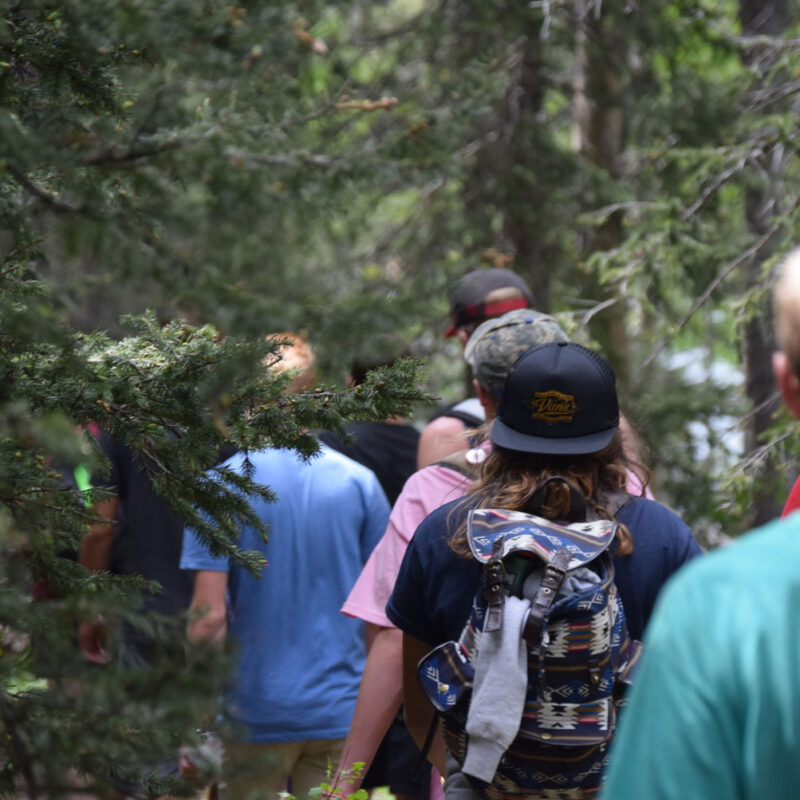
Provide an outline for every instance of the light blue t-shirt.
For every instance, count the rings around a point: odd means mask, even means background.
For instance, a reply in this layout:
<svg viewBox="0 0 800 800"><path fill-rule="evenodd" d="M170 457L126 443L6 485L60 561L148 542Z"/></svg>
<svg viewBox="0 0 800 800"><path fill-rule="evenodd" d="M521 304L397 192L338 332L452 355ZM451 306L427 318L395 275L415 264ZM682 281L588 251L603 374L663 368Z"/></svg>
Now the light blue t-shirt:
<svg viewBox="0 0 800 800"><path fill-rule="evenodd" d="M643 661L611 751L603 800L746 800L796 797L800 789L800 512L781 522L771 523L730 546L693 561L669 583L657 606L646 637Z"/></svg>
<svg viewBox="0 0 800 800"><path fill-rule="evenodd" d="M185 531L181 564L184 569L229 571L229 633L238 648L238 672L226 709L232 719L246 724L248 741L259 743L337 738L345 737L352 717L365 659L362 622L342 615L339 611L370 553L385 531L390 508L380 485L371 470L322 445L320 455L305 463L291 450L269 450L250 454L255 480L271 487L279 498L274 504L253 500L253 509L271 527L268 544L248 528L242 530L240 548L262 552L268 561L260 580L224 559L213 557L190 530ZM228 465L240 471L243 458L239 454Z"/></svg>

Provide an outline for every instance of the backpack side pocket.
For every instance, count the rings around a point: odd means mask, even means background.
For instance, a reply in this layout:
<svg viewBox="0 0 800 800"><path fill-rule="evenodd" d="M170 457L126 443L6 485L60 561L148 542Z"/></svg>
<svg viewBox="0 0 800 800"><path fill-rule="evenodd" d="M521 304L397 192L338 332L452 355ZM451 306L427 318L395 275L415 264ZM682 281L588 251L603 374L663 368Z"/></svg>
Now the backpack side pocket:
<svg viewBox="0 0 800 800"><path fill-rule="evenodd" d="M458 644L453 641L448 641L432 650L421 659L417 668L418 677L423 690L437 711L444 713L453 709L471 693L474 677L474 669L462 654Z"/></svg>

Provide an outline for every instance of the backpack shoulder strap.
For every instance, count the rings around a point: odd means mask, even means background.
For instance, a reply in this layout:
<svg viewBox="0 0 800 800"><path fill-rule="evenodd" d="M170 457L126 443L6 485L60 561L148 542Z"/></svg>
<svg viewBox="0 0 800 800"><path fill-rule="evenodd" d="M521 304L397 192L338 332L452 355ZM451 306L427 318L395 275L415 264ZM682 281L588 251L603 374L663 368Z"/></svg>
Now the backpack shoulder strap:
<svg viewBox="0 0 800 800"><path fill-rule="evenodd" d="M612 517L616 519L617 515L622 508L635 498L635 496L627 492L624 491L615 493L609 496L608 511L611 513Z"/></svg>
<svg viewBox="0 0 800 800"><path fill-rule="evenodd" d="M485 422L485 412L479 400L473 397L462 401L452 406L444 412L443 416L449 416L459 419L469 427L473 428L478 427Z"/></svg>
<svg viewBox="0 0 800 800"><path fill-rule="evenodd" d="M485 457L485 452L479 448L468 448L448 455L434 462L435 465L444 467L460 473L473 481L477 479L480 471L480 466Z"/></svg>

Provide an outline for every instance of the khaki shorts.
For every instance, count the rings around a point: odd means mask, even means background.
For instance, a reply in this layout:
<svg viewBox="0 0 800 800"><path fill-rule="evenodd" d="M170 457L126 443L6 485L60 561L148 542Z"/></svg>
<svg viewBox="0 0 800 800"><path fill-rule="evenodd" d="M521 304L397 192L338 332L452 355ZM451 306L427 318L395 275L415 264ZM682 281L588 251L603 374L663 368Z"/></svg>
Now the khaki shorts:
<svg viewBox="0 0 800 800"><path fill-rule="evenodd" d="M257 744L234 742L225 742L225 762L223 768L223 780L220 784L220 800L275 800L276 793L288 791L300 800L305 800L311 788L318 786L329 779L328 764L335 771L341 757L345 741L343 738L297 742Z"/></svg>

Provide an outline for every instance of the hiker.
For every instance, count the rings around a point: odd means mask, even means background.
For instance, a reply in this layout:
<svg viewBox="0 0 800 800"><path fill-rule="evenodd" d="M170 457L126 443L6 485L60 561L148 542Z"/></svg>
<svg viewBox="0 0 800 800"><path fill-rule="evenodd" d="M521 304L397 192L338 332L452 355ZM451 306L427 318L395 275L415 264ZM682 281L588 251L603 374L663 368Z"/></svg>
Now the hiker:
<svg viewBox="0 0 800 800"><path fill-rule="evenodd" d="M682 564L702 552L688 528L671 510L647 498L626 495L629 462L621 443L614 371L599 355L577 344L561 341L533 347L514 363L499 397L485 398L496 409L490 432L491 447L482 464L479 478L465 498L450 502L430 514L419 527L409 545L386 610L387 618L403 631L403 694L407 726L422 749L434 712L417 679L417 664L433 647L460 638L482 579L482 566L468 554L466 524L470 509L493 508L524 512L535 490L550 476L562 476L579 488L593 514L602 519L615 518L619 525L618 540L613 560L617 586L631 638L640 640L663 582ZM458 754L446 754L441 739L434 739L429 758L446 775L445 794L463 787ZM572 494L562 486L550 486L539 514L553 520L566 519ZM595 792L609 750L605 744L598 749L600 758L573 789L577 798ZM541 792L566 788L559 763L538 764L542 774ZM478 782L478 792L494 798L498 793ZM516 733L520 718L506 721Z"/></svg>
<svg viewBox="0 0 800 800"><path fill-rule="evenodd" d="M386 526L390 506L373 472L322 444L319 455L306 461L291 449L271 449L247 454L256 481L270 486L278 501L254 500L253 509L270 528L269 542L249 527L242 528L239 547L264 554L268 564L260 580L227 559L212 556L190 529L185 532L181 567L196 572L189 638L222 641L229 634L236 644L237 668L225 705L225 715L235 727L235 739L225 742L222 798L242 800L288 791L301 798L325 779L329 762L338 762L353 711L365 657L363 625L337 612ZM297 371L286 391L298 394L314 383L314 359L308 344L294 334L275 334L293 340L293 346L283 348L278 367ZM227 467L240 472L247 468L244 454L230 460Z"/></svg>
<svg viewBox="0 0 800 800"><path fill-rule="evenodd" d="M351 440L329 431L318 433L318 439L330 447L371 469L379 480L390 504L394 504L405 482L416 469L416 456L420 433L402 417L393 416L381 421L355 421L346 424L345 431ZM351 368L347 384L356 387L363 384L369 372L380 367L391 367L397 359L393 357L380 360L364 360L355 362Z"/></svg>
<svg viewBox="0 0 800 800"><path fill-rule="evenodd" d="M456 337L465 348L474 330L485 320L503 315L512 310L530 308L533 301L532 294L526 282L511 270L499 268L475 270L464 275L456 282L450 297L450 310L451 324L445 333L445 337ZM421 469L450 454L464 449L468 445L464 435L466 430L480 426L486 420L483 408L477 397L471 397L449 407L431 419L422 432L417 450L417 468Z"/></svg>
<svg viewBox="0 0 800 800"><path fill-rule="evenodd" d="M112 465L108 480L95 479L96 484L114 491L114 495L99 503L94 510L99 520L92 525L82 543L80 561L87 569L122 575L140 575L159 584L161 592L143 594L144 610L170 616L185 614L189 606L192 591L191 576L179 569L183 522L154 491L149 473L157 468L143 457L105 431L100 431L97 438L101 449ZM108 659L103 646L104 629L101 622L86 622L80 624L79 643L87 659L100 664ZM147 660L148 639L141 634L126 630L126 638L134 660Z"/></svg>
<svg viewBox="0 0 800 800"><path fill-rule="evenodd" d="M95 572L107 571L115 575L140 576L158 586L158 591L141 592L141 614L156 614L174 621L176 632L183 625L192 597L192 576L179 568L184 523L156 492L151 477L160 470L157 464L105 431L93 430L99 445L111 466L109 477L93 476L92 483L115 492L112 496L96 503L92 509L96 518L82 541L79 556L80 563L88 570ZM166 652L163 641L156 644L150 635L129 624L120 631L117 661L126 667L145 668L161 658L170 657L176 670L183 668L184 652L179 646ZM86 659L100 665L111 664L111 657L105 646L107 631L103 620L83 620L78 627L78 643ZM177 748L147 770L171 778L181 774ZM111 783L120 793L117 797L144 796L141 782L111 777ZM227 453L218 453L220 462L234 451L227 447Z"/></svg>
<svg viewBox="0 0 800 800"><path fill-rule="evenodd" d="M647 636L640 671L612 751L612 763L603 795L608 800L676 800L688 797L716 800L795 797L800 780L800 685L797 678L800 655L800 620L797 611L800 594L800 515L795 514L784 520L774 521L690 565L671 582L660 601ZM778 386L788 411L800 420L800 251L796 249L784 260L774 294L779 348L772 361Z"/></svg>
<svg viewBox="0 0 800 800"><path fill-rule="evenodd" d="M348 772L353 762L363 762L369 767L378 742L402 703L402 634L386 616L385 609L400 568L404 553L415 530L428 514L448 502L463 496L479 473L480 464L487 452L486 444L465 449L419 471L410 478L394 506L386 532L372 554L342 609L343 613L365 620L372 641L353 719L343 755L342 766L346 774L333 783L350 793L359 787L359 781ZM567 337L554 318L529 309L518 309L484 322L472 333L464 354L475 377L474 388L485 408L487 417L492 418L507 376L517 358L531 347L549 342L567 341ZM630 493L641 494L644 481L630 471L628 485Z"/></svg>
<svg viewBox="0 0 800 800"><path fill-rule="evenodd" d="M416 470L416 461L419 432L402 417L394 416L382 421L356 421L347 424L345 429L352 441L347 441L337 434L325 431L317 435L320 441L372 470L380 482L389 502L393 506L406 482ZM397 800L427 800L429 794L430 768L419 769L419 754L416 744L406 729L398 710L398 702L394 717L379 744L370 748L370 764L362 769L359 779L352 776L364 790L387 786ZM400 356L411 354L401 345L387 337L371 342L377 357L370 359L361 358L352 365L348 381L349 385L356 386L363 384L369 371L382 367L391 367ZM373 630L367 622L368 660L372 646ZM356 757L351 763L364 760Z"/></svg>
<svg viewBox="0 0 800 800"><path fill-rule="evenodd" d="M429 513L450 500L463 496L470 484L472 475L466 457L427 466L411 476L393 507L386 533L376 547L342 608L343 613L367 622L368 638L371 642L355 712L344 750L341 764L343 771L333 784L349 793L360 787L361 781L350 772L353 762L364 762L365 770L369 769L381 739L397 715L402 703L402 634L385 615L385 607L392 590L406 548L416 528ZM483 323L473 336L481 345L468 347L473 372L489 386L501 384L517 356L533 345L553 341L566 341L567 337L552 317L528 310L517 310ZM415 744L406 764L416 769L420 760L418 748ZM435 795L439 779L434 776L431 786ZM484 347L493 335L492 347Z"/></svg>

